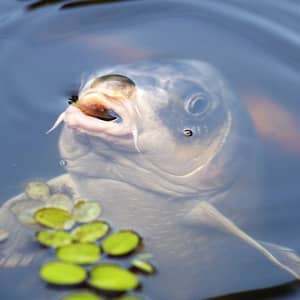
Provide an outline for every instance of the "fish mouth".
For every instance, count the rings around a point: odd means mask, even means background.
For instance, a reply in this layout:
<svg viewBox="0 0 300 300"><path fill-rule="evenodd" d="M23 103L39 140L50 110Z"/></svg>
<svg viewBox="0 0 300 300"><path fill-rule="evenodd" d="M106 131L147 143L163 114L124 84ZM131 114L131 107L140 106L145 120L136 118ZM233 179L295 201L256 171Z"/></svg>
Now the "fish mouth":
<svg viewBox="0 0 300 300"><path fill-rule="evenodd" d="M60 115L55 123L48 132L50 132L56 128L60 123L64 122L67 127L78 130L80 132L85 134L102 138L113 137L133 139L135 147L138 150L137 141L137 134L136 118L138 113L137 108L133 103L133 99L126 99L96 90L91 89L82 93L75 101L71 101L69 107Z"/></svg>

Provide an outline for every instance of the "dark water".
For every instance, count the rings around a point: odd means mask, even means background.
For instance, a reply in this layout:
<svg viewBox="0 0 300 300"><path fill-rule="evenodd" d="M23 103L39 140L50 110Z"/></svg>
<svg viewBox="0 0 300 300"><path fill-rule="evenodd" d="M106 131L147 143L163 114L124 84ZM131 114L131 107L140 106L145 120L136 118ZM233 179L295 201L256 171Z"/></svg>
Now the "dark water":
<svg viewBox="0 0 300 300"><path fill-rule="evenodd" d="M266 201L273 201L274 205L266 223L272 224L273 240L300 251L299 219L300 141L299 63L300 59L300 4L296 1L257 0L247 1L236 0L218 1L148 1L44 1L39 2L2 0L0 4L0 96L2 106L0 122L1 138L1 202L22 191L27 181L33 178L49 179L62 173L57 146L59 130L50 135L45 134L57 116L67 105L67 98L78 91L82 78L102 67L152 58L191 58L207 61L217 67L246 104L253 116L255 125L263 140L263 166L265 171L263 179L266 190ZM38 264L30 269L36 289L35 293L27 293L29 282L24 280L28 275L29 271L22 269L0 271L0 296L9 299L32 299L33 295L43 295L44 285L36 279ZM253 291L215 299L300 299L300 286L296 281L262 291ZM56 298L54 291L47 294L51 300Z"/></svg>

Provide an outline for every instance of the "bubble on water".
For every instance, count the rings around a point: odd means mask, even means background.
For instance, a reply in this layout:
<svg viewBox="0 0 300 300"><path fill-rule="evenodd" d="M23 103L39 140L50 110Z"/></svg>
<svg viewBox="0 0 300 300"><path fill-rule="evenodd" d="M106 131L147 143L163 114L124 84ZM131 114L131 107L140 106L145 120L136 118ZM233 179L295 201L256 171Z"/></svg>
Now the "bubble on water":
<svg viewBox="0 0 300 300"><path fill-rule="evenodd" d="M66 167L67 165L67 160L62 159L59 161L59 165L62 167Z"/></svg>

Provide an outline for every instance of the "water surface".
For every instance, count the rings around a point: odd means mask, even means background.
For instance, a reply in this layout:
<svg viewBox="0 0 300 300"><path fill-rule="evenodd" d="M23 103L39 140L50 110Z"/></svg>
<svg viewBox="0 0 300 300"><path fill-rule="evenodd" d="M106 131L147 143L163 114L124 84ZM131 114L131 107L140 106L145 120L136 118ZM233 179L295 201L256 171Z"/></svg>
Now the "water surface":
<svg viewBox="0 0 300 300"><path fill-rule="evenodd" d="M84 1L42 1L38 2L2 0L0 6L0 60L2 117L0 123L2 141L1 170L1 198L3 202L10 197L22 191L27 181L33 178L49 179L62 173L57 146L59 130L50 135L45 134L57 116L67 106L67 98L78 91L81 81L89 74L103 67L148 59L165 58L189 58L207 61L218 68L247 106L253 117L256 128L262 140L262 181L266 201L272 204L272 210L265 222L272 241L296 249L300 254L300 242L298 229L300 225L299 211L300 145L300 123L299 116L300 108L299 95L300 5L295 1L254 0L249 2L239 0L167 1ZM1 295L9 299L31 299L36 295L42 295L46 285L36 279L38 263L30 269L0 270ZM300 295L299 283L294 282L270 289L216 299L298 299ZM31 274L36 290L28 292L29 283L23 280ZM57 299L54 290L46 294L51 299Z"/></svg>

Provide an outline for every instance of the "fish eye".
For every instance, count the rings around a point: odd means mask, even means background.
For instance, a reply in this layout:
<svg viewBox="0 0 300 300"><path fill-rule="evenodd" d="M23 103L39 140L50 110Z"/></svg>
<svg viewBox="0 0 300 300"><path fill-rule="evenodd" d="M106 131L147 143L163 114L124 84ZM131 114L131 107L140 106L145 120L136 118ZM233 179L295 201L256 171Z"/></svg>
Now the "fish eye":
<svg viewBox="0 0 300 300"><path fill-rule="evenodd" d="M195 94L187 100L186 105L185 103L185 108L188 113L196 116L200 116L204 114L209 110L210 104L210 98L207 94L203 92L204 93L199 93Z"/></svg>
<svg viewBox="0 0 300 300"><path fill-rule="evenodd" d="M187 128L183 130L184 135L188 137L191 137L193 135L193 131L190 129Z"/></svg>
<svg viewBox="0 0 300 300"><path fill-rule="evenodd" d="M101 76L94 79L90 85L90 88L102 88L106 90L116 94L117 95L123 96L127 98L131 97L135 90L136 85L133 80L132 80L126 76L118 74L110 74L102 76Z"/></svg>

